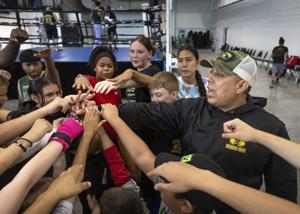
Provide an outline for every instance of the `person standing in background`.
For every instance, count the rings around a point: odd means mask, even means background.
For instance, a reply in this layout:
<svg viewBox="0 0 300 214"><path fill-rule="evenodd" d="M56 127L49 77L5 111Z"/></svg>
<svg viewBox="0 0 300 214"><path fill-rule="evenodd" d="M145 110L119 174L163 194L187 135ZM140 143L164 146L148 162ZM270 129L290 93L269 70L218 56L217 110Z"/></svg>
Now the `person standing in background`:
<svg viewBox="0 0 300 214"><path fill-rule="evenodd" d="M288 60L289 56L288 55L288 49L284 44L285 41L283 37L280 37L279 40L279 46L274 47L272 51L272 56L271 56L273 60L272 71L272 81L270 85L270 88L273 88L274 86L279 84L279 79L284 69L284 62Z"/></svg>
<svg viewBox="0 0 300 214"><path fill-rule="evenodd" d="M92 12L90 16L91 21L93 25L94 34L94 38L95 38L93 47L95 48L97 46L101 44L102 28L102 22L104 22L104 16L105 10L103 6L101 5L100 1L95 1L95 8Z"/></svg>
<svg viewBox="0 0 300 214"><path fill-rule="evenodd" d="M56 51L60 51L63 50L59 48L57 43L58 41L58 34L56 26L56 23L58 20L55 14L54 15L51 7L47 7L46 10L43 15L43 24L44 24L47 36L48 41L49 43L51 39L54 44L55 42L55 47Z"/></svg>

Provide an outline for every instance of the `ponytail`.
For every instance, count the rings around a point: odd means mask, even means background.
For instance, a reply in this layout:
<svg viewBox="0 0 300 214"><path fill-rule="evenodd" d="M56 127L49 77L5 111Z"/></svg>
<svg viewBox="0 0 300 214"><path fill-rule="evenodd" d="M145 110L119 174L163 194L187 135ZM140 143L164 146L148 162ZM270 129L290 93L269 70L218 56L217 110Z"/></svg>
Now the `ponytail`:
<svg viewBox="0 0 300 214"><path fill-rule="evenodd" d="M201 75L198 71L199 70L196 70L195 75L198 87L198 90L200 97L206 97L206 90L204 84L202 80L202 76Z"/></svg>

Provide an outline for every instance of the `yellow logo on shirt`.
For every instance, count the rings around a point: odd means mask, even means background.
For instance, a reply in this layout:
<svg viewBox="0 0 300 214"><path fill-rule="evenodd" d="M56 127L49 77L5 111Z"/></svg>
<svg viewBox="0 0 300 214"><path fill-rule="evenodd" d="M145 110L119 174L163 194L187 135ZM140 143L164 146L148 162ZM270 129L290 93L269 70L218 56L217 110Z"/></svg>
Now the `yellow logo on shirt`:
<svg viewBox="0 0 300 214"><path fill-rule="evenodd" d="M235 151L242 153L246 153L246 142L244 141L239 141L235 139L231 138L229 140L229 144L228 142L225 146L225 148L230 150Z"/></svg>

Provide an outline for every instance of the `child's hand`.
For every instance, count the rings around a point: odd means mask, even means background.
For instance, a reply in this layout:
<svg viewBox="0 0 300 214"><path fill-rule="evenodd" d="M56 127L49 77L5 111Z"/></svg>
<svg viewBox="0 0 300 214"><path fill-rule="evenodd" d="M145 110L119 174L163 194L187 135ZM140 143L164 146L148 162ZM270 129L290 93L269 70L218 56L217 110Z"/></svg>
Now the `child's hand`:
<svg viewBox="0 0 300 214"><path fill-rule="evenodd" d="M231 138L240 140L245 141L254 141L256 134L256 130L252 127L239 119L233 119L235 120L228 121L223 124L224 133L222 135L223 138Z"/></svg>
<svg viewBox="0 0 300 214"><path fill-rule="evenodd" d="M43 58L50 58L51 56L51 49L49 48L45 48L41 50L37 53L33 55L36 57Z"/></svg>
<svg viewBox="0 0 300 214"><path fill-rule="evenodd" d="M11 74L7 71L3 69L0 69L0 76L1 76L5 79L9 81L11 78Z"/></svg>
<svg viewBox="0 0 300 214"><path fill-rule="evenodd" d="M74 165L65 171L52 183L47 191L54 193L58 198L60 200L66 199L71 197L89 188L90 188L91 184L90 182L81 182L81 180L79 180L80 174L84 166L80 165Z"/></svg>
<svg viewBox="0 0 300 214"><path fill-rule="evenodd" d="M26 133L23 137L29 140L34 143L40 140L46 133L51 131L52 130L52 126L47 120L43 119L37 119L30 130Z"/></svg>
<svg viewBox="0 0 300 214"><path fill-rule="evenodd" d="M99 93L103 94L101 93L107 94L113 90L116 90L120 88L120 86L116 84L115 83L108 80L104 80L106 81L101 81L96 84L93 90L94 90L95 93Z"/></svg>
<svg viewBox="0 0 300 214"><path fill-rule="evenodd" d="M92 212L90 213L94 214L98 213L100 214L101 212L101 210L98 202L95 197L95 195L91 196L92 195L87 195L87 197L88 205Z"/></svg>
<svg viewBox="0 0 300 214"><path fill-rule="evenodd" d="M102 108L101 113L102 118L109 122L110 121L111 121L119 117L118 114L118 110L116 106L111 104L102 104L101 107Z"/></svg>
<svg viewBox="0 0 300 214"><path fill-rule="evenodd" d="M55 113L59 111L63 112L64 113L68 110L69 106L69 103L70 101L66 99L60 97L56 97L55 99L48 104L42 108L42 109L46 111L47 114L50 114Z"/></svg>
<svg viewBox="0 0 300 214"><path fill-rule="evenodd" d="M76 80L75 78L75 82L72 87L76 90L79 91L79 90L85 92L89 90L93 90L93 88L87 77L83 76L78 77Z"/></svg>
<svg viewBox="0 0 300 214"><path fill-rule="evenodd" d="M92 137L94 134L97 128L98 124L100 120L100 113L97 109L91 108L87 108L86 111L86 113L83 121L84 133L90 135Z"/></svg>

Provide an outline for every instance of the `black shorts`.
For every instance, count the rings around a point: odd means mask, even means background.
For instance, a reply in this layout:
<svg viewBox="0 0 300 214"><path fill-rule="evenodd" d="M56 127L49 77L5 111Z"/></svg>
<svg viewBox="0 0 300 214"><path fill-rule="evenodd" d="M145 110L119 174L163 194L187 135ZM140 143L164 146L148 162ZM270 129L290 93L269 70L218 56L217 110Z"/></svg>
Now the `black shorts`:
<svg viewBox="0 0 300 214"><path fill-rule="evenodd" d="M117 35L116 28L116 26L112 27L111 27L107 29L108 35Z"/></svg>
<svg viewBox="0 0 300 214"><path fill-rule="evenodd" d="M49 39L58 39L58 35L56 26L54 25L49 25L45 26L45 27L48 40Z"/></svg>

